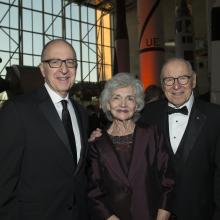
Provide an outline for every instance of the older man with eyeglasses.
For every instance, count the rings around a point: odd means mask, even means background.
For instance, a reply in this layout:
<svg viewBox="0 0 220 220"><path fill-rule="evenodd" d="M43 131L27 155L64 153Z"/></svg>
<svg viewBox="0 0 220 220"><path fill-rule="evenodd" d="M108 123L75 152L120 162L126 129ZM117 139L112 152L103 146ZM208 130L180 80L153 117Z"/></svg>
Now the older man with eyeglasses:
<svg viewBox="0 0 220 220"><path fill-rule="evenodd" d="M0 111L0 216L0 220L88 220L87 209L87 183L85 173L85 158L87 149L87 117L86 112L82 106L77 103L69 96L69 92L75 81L77 65L76 53L71 44L62 39L57 39L51 41L46 44L42 51L40 68L46 83L40 88L32 93L19 96L14 99L7 102Z"/></svg>
<svg viewBox="0 0 220 220"><path fill-rule="evenodd" d="M172 206L173 214L172 219L183 220L220 220L220 106L213 104L204 102L196 98L193 91L196 85L196 75L189 62L180 58L172 58L165 63L161 72L161 83L166 99L154 102L146 106L139 123L158 124L165 134L171 157L173 161L173 165L176 171L176 184L175 195Z"/></svg>

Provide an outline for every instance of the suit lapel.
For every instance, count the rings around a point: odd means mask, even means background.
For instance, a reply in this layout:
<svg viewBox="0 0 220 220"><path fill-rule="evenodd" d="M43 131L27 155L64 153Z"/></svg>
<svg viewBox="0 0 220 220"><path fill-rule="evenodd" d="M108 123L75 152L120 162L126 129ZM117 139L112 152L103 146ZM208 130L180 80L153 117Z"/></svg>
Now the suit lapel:
<svg viewBox="0 0 220 220"><path fill-rule="evenodd" d="M71 156L71 149L69 144L67 134L66 136L65 130L57 112L56 109L45 88L44 87L39 90L39 96L41 99L39 106L40 111L42 112L49 123L54 130L57 135L61 140L64 144L66 148L70 153Z"/></svg>
<svg viewBox="0 0 220 220"><path fill-rule="evenodd" d="M75 171L76 174L79 170L84 160L84 156L86 152L87 140L84 136L85 131L86 132L84 127L83 126L85 125L83 125L81 116L80 111L78 107L75 103L74 100L71 99L72 105L74 109L76 116L77 121L79 129L81 144L81 148L79 161L77 165L77 167Z"/></svg>
<svg viewBox="0 0 220 220"><path fill-rule="evenodd" d="M140 170L140 166L141 161L140 159L140 155L143 155L146 147L147 145L148 137L145 129L141 129L140 127L136 126L134 134L133 143L133 150L131 162L128 175L129 180L132 181L133 178L135 178L135 174L139 173L138 170Z"/></svg>
<svg viewBox="0 0 220 220"><path fill-rule="evenodd" d="M167 110L168 106L166 102L166 107L164 108L160 108L165 110L162 112L162 116L160 117L162 117L161 121L162 125L161 126L164 132L164 134L166 142L170 155L174 156L174 154L171 144L170 140L169 127L168 115Z"/></svg>
<svg viewBox="0 0 220 220"><path fill-rule="evenodd" d="M195 142L198 137L200 134L200 132L204 125L206 120L206 116L200 112L196 106L196 103L194 103L192 110L187 127L186 128L186 134L184 134L183 139L183 145L184 143L183 152L183 160L186 161L188 157L190 152L193 148L195 146Z"/></svg>
<svg viewBox="0 0 220 220"><path fill-rule="evenodd" d="M123 171L119 161L117 157L116 153L113 147L113 144L108 135L106 132L103 132L103 136L101 138L99 142L100 148L99 146L102 155L104 159L107 163L108 165L111 169L118 177L121 181L128 185L129 185L129 182L127 177Z"/></svg>

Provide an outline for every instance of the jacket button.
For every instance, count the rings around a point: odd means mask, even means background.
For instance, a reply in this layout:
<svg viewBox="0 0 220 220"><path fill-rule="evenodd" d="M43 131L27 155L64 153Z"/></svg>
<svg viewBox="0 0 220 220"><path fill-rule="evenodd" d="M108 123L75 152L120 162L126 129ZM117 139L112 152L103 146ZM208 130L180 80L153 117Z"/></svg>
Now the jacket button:
<svg viewBox="0 0 220 220"><path fill-rule="evenodd" d="M129 187L124 187L123 191L126 193L129 193L130 191Z"/></svg>
<svg viewBox="0 0 220 220"><path fill-rule="evenodd" d="M176 159L178 160L181 159L181 155L178 153L176 153L175 158Z"/></svg>
<svg viewBox="0 0 220 220"><path fill-rule="evenodd" d="M67 208L68 210L72 210L73 209L72 205L68 205Z"/></svg>
<svg viewBox="0 0 220 220"><path fill-rule="evenodd" d="M76 203L76 198L74 194L73 196L73 205L77 204Z"/></svg>

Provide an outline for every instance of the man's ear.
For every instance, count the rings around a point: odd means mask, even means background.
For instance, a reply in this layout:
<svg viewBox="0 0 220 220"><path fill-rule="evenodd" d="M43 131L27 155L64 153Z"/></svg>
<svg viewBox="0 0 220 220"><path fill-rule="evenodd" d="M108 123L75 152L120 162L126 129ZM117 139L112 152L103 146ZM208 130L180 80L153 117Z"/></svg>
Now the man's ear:
<svg viewBox="0 0 220 220"><path fill-rule="evenodd" d="M193 79L192 83L193 82L192 88L195 88L196 86L196 73L194 71L192 77L193 77L192 81Z"/></svg>
<svg viewBox="0 0 220 220"><path fill-rule="evenodd" d="M164 87L163 80L163 76L161 72L160 79L160 83L162 91L164 92Z"/></svg>
<svg viewBox="0 0 220 220"><path fill-rule="evenodd" d="M44 67L43 63L40 63L38 66L40 69L42 76L45 77L44 71Z"/></svg>

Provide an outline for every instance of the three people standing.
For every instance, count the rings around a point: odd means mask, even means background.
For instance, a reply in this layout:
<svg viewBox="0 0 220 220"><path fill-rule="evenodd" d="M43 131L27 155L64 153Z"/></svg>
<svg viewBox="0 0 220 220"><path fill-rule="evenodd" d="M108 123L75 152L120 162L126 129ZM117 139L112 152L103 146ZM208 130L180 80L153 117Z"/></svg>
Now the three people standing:
<svg viewBox="0 0 220 220"><path fill-rule="evenodd" d="M6 102L0 110L0 132L1 136L0 155L0 220L88 220L87 202L89 202L91 217L96 220L100 219L117 220L168 220L171 209L178 220L220 220L220 106L200 101L195 98L193 91L196 85L196 75L187 61L177 58L172 59L165 63L161 73L161 84L167 100L158 101L148 104L137 124L138 114L143 107L143 89L139 81L135 79L129 74L124 73L118 74L108 81L101 96L101 105L108 118L113 123L92 143L88 157L88 167L89 191L87 200L87 180L85 170L87 143L87 116L84 108L69 97L69 91L75 80L77 65L76 54L72 46L64 40L59 39L48 42L42 51L40 68L46 83L35 92L14 98ZM172 200L172 190L174 186L172 167L176 170L176 179L175 196Z"/></svg>

